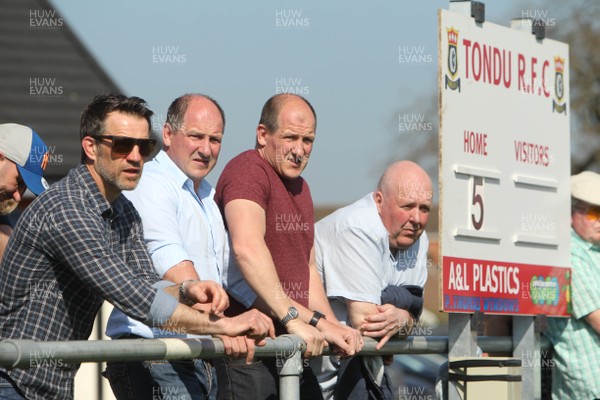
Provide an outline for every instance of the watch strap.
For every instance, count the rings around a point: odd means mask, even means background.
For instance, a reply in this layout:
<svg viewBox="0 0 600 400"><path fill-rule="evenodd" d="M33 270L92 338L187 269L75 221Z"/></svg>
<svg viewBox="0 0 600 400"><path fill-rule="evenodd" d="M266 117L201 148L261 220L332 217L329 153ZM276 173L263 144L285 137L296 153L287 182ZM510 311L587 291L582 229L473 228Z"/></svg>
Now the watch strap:
<svg viewBox="0 0 600 400"><path fill-rule="evenodd" d="M326 319L325 315L319 312L320 311L315 311L309 323L311 326L316 327L318 323L321 318Z"/></svg>

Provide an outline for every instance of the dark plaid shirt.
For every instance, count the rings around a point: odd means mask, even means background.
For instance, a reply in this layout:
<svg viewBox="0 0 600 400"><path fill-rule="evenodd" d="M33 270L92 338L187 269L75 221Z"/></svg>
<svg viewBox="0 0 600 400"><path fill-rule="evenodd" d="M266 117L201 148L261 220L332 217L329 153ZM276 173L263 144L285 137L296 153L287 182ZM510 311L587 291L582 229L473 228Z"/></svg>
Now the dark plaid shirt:
<svg viewBox="0 0 600 400"><path fill-rule="evenodd" d="M144 321L151 319L150 310L157 291L150 285L159 280L145 246L140 218L131 203L121 194L111 205L106 201L84 165L80 165L69 172L68 176L48 189L29 206L18 222L0 267L0 339L31 339L43 341L86 340L90 335L95 317L104 299L134 318ZM29 399L72 399L74 377L79 365L67 364L59 360L50 362L36 359L33 354L32 368L25 370L17 369L6 371Z"/></svg>

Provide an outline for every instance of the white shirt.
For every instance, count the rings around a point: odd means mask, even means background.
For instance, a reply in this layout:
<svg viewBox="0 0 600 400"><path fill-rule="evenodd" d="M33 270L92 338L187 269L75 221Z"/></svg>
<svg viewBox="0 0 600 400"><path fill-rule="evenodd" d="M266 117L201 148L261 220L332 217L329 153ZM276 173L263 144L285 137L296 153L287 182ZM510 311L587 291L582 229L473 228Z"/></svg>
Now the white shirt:
<svg viewBox="0 0 600 400"><path fill-rule="evenodd" d="M381 304L381 291L390 285L415 285L423 287L427 279L427 252L429 243L425 231L421 236L410 248L392 253L389 247L389 235L378 213L373 194L369 193L361 199L350 205L340 209L315 224L315 247L317 267L323 281L326 292L337 318L342 322L349 322L344 300L349 300Z"/></svg>
<svg viewBox="0 0 600 400"><path fill-rule="evenodd" d="M389 235L378 213L373 194L369 193L361 199L350 205L340 209L315 224L315 249L317 266L333 311L340 322L351 325L345 301L349 300L381 304L381 292L390 285L416 285L423 287L427 279L427 252L429 243L425 231L421 236L410 248L392 253L389 247ZM325 356L311 361L311 366L315 372L325 399L331 399L337 382L339 365L339 358ZM379 385L383 376L383 364L380 357L363 357L367 367Z"/></svg>

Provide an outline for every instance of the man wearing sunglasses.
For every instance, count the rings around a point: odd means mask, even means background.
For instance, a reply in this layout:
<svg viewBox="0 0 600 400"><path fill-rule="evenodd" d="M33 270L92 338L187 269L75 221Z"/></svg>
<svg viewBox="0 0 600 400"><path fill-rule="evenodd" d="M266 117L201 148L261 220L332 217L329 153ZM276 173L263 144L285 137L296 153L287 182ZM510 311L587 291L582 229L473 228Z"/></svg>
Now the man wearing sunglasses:
<svg viewBox="0 0 600 400"><path fill-rule="evenodd" d="M36 196L43 192L48 186L42 175L48 161L48 149L37 133L27 126L12 123L0 124L0 259L1 259L12 231L12 222L9 218L9 214L15 210L22 199L27 188Z"/></svg>
<svg viewBox="0 0 600 400"><path fill-rule="evenodd" d="M80 132L82 163L35 200L21 217L6 251L0 270L0 290L2 297L0 304L0 339L29 339L47 341L86 340L90 335L95 317L105 299L131 317L152 327L185 329L189 333L208 334L247 335L258 340L273 334L273 326L270 320L258 312L245 314L237 318L222 318L222 313L228 305L227 295L219 285L211 281L190 281L179 285L159 280L143 240L141 220L131 203L120 192L135 189L141 176L144 159L152 153L155 141L149 138L151 112L141 98L118 95L102 95L95 97L82 113ZM0 369L0 398L72 399L74 377L79 365L53 361L44 363L34 359L34 369Z"/></svg>
<svg viewBox="0 0 600 400"><path fill-rule="evenodd" d="M221 276L227 256L226 251L227 238L221 214L213 199L214 190L206 178L216 164L220 152L225 123L224 111L214 99L201 94L186 94L174 100L168 109L167 118L162 130L163 148L144 168L144 173L137 188L126 193L126 197L134 204L142 219L146 244L157 271L163 279L177 283L200 279L209 279L221 284ZM216 399L217 389L216 375L211 360L188 360L137 362L108 362L107 374L116 397L120 399L131 399L126 393L128 386L153 388L153 393L176 393L177 399ZM120 310L115 309L108 320L107 334L114 338L125 338L188 337L185 330L172 332L159 329L153 329L124 315ZM236 337L219 336L223 339L227 351L234 357L247 352L247 359L252 360L254 349L254 342L242 336Z"/></svg>
<svg viewBox="0 0 600 400"><path fill-rule="evenodd" d="M600 399L600 381L597 376L600 359L600 175L589 170L571 177L572 210L571 215L572 224L571 237L571 294L572 310L570 318L549 318L549 330L545 333L553 344L554 354L552 373L552 399Z"/></svg>

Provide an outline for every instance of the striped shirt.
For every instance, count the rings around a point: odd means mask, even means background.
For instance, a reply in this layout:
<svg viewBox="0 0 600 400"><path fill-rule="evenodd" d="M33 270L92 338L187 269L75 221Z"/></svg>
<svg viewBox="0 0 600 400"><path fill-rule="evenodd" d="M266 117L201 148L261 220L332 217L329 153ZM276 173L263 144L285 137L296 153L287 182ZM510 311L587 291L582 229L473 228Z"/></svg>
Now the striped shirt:
<svg viewBox="0 0 600 400"><path fill-rule="evenodd" d="M86 340L90 335L96 314L105 299L137 320L159 323L170 316L175 306L169 312L155 304L158 299L163 300L164 296L174 299L158 289L161 285L153 267L144 242L140 218L131 203L122 194L111 204L103 197L86 166L82 164L70 171L68 176L48 189L31 204L19 220L10 241L0 269L0 339L30 339L45 341ZM58 360L48 361L34 355L30 355L32 368L25 370L15 369L6 371L29 399L73 399L73 381L79 364L67 364Z"/></svg>
<svg viewBox="0 0 600 400"><path fill-rule="evenodd" d="M572 277L571 282L572 314L570 318L549 318L549 329L546 334L554 346L554 364L552 380L552 393L553 399L593 399L600 398L600 381L597 376L600 366L600 336L584 319L587 315L596 310L600 309L600 248L582 239L572 229L571 234L571 259Z"/></svg>

